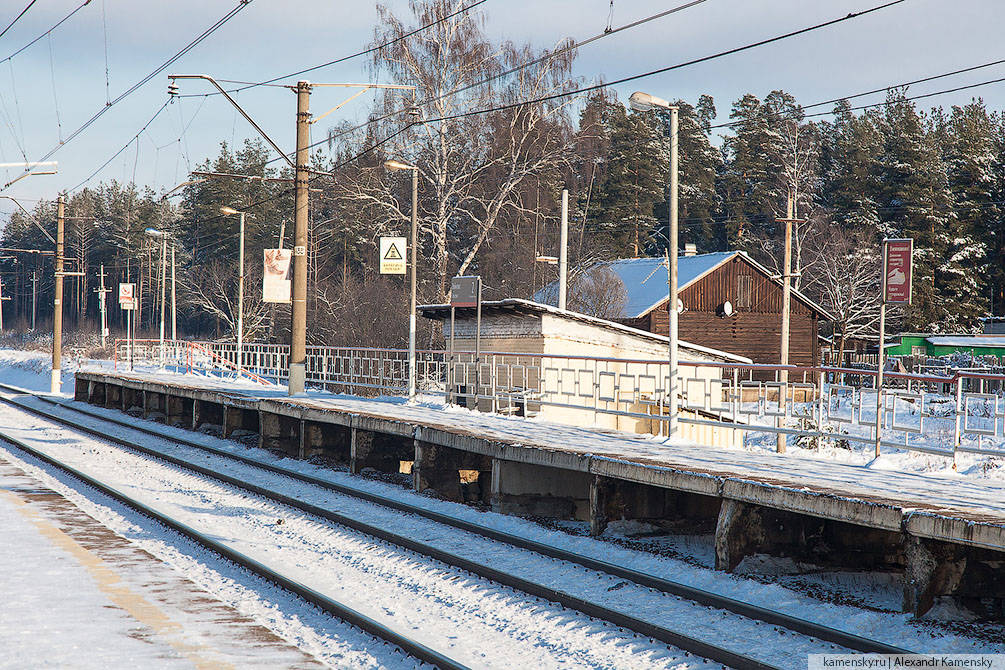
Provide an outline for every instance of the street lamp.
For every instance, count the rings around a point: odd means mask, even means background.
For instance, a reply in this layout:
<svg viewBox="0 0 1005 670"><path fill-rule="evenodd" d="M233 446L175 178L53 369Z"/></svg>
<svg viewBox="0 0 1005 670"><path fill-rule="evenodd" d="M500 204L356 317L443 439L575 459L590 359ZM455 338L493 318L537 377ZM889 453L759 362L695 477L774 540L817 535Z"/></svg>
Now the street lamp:
<svg viewBox="0 0 1005 670"><path fill-rule="evenodd" d="M678 108L667 101L643 92L635 92L629 97L630 106L635 110L644 112L656 107L668 109L670 113L670 136L671 142L668 241L668 326L669 350L668 410L669 414L668 433L670 437L676 436L678 429L678 403L677 390L679 323L677 307L678 303L678 258L677 253L679 232L678 217Z"/></svg>
<svg viewBox="0 0 1005 670"><path fill-rule="evenodd" d="M416 291L417 257L416 239L417 235L417 202L418 180L418 167L413 166L393 159L385 161L384 166L391 171L412 170L411 236L410 271L409 343L408 352L408 402L414 402L416 394Z"/></svg>
<svg viewBox="0 0 1005 670"><path fill-rule="evenodd" d="M226 215L240 215L239 272L239 285L238 308L237 335L237 376L239 379L242 373L243 331L243 305L245 269L244 264L245 220L245 212L237 210L228 206L220 207L221 212Z"/></svg>
<svg viewBox="0 0 1005 670"><path fill-rule="evenodd" d="M165 318L166 296L166 283L167 241L170 236L169 233L151 227L145 228L145 234L154 238L160 238L162 243L161 254L161 260L162 270L161 274L160 317L160 362L161 368L165 368ZM174 287L173 285L172 300L172 314L175 315L174 292ZM174 250L172 245L172 257ZM171 335L174 339L175 334Z"/></svg>

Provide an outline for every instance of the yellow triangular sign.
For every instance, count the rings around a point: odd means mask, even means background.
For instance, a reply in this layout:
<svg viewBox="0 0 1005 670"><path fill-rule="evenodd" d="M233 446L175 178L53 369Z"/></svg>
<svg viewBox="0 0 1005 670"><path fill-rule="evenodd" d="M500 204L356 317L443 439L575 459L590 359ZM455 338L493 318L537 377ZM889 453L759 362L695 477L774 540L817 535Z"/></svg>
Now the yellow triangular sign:
<svg viewBox="0 0 1005 670"><path fill-rule="evenodd" d="M384 256L384 260L402 260L402 257L395 244L391 243L387 251Z"/></svg>

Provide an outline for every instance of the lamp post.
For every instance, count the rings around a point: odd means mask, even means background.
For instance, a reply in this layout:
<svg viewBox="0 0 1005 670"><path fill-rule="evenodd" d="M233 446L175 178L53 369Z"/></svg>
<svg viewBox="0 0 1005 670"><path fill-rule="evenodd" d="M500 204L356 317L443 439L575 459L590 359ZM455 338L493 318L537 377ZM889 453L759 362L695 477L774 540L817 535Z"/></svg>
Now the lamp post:
<svg viewBox="0 0 1005 670"><path fill-rule="evenodd" d="M668 326L669 348L668 411L669 412L668 433L670 437L676 436L678 429L678 410L677 381L679 354L678 349L679 316L677 311L678 297L678 256L677 252L679 232L678 221L678 108L667 101L643 92L635 92L630 97L629 101L632 108L639 111L648 111L655 107L662 107L670 111L670 137L671 143L668 239Z"/></svg>
<svg viewBox="0 0 1005 670"><path fill-rule="evenodd" d="M161 252L160 309L160 366L163 370L165 366L165 312L166 290L166 257L167 239L169 235L165 232L151 227L145 228L145 234L151 237L161 239Z"/></svg>
<svg viewBox="0 0 1005 670"><path fill-rule="evenodd" d="M245 270L244 263L245 221L245 212L237 210L231 207L225 206L220 208L221 212L227 215L240 215L239 268L239 285L238 308L237 333L237 376L239 379L242 373L243 333L243 303Z"/></svg>
<svg viewBox="0 0 1005 670"><path fill-rule="evenodd" d="M417 252L416 244L417 230L417 203L418 181L418 167L395 160L389 160L384 163L385 168L392 170L412 170L411 229L410 242L411 247L410 260L410 296L409 321L408 372L408 402L414 402L416 394L416 296Z"/></svg>

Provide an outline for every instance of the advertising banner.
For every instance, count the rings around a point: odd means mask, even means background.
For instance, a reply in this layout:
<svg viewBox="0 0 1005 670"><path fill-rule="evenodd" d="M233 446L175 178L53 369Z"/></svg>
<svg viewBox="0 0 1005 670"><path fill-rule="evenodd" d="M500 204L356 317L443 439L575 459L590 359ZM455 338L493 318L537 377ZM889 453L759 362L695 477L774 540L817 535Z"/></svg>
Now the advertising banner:
<svg viewBox="0 0 1005 670"><path fill-rule="evenodd" d="M289 276L292 253L290 249L264 249L263 288L263 302L289 304L291 300L291 282Z"/></svg>
<svg viewBox="0 0 1005 670"><path fill-rule="evenodd" d="M913 239L885 239L884 244L884 264L885 272L883 301L889 304L910 304L912 296L912 267Z"/></svg>

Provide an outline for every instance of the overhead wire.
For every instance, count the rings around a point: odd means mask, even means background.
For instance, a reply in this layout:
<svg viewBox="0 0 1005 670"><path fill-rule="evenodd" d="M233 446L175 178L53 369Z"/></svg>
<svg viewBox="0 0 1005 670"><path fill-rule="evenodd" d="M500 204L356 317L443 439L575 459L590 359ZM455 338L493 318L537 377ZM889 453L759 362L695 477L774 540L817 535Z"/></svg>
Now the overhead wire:
<svg viewBox="0 0 1005 670"><path fill-rule="evenodd" d="M67 191L71 193L74 192L87 183L119 156L125 152L128 148L147 128L164 110L171 102L170 98L163 103L163 104L155 113L133 137L98 168L82 181L72 188Z"/></svg>
<svg viewBox="0 0 1005 670"><path fill-rule="evenodd" d="M446 121L521 107L525 105L541 103L590 92L676 70L746 51L793 37L802 35L860 17L903 3L908 0L892 0L883 4L858 12L853 12L841 17L783 34L673 65L601 83L530 99L496 106L491 108L469 111L426 120L426 123Z"/></svg>
<svg viewBox="0 0 1005 670"><path fill-rule="evenodd" d="M1 39L5 33L21 18L22 18L27 11L35 4L37 0L31 0L24 10L21 11L14 19L0 34Z"/></svg>
<svg viewBox="0 0 1005 670"><path fill-rule="evenodd" d="M349 60L364 55L366 55L382 48L384 48L404 39L436 25L455 16L462 14L471 10L487 1L488 0L478 0L450 14L415 29L403 35L378 46L369 48L341 58L319 65L299 71L271 79L266 81L249 83L243 88L234 89L228 92L238 93L242 90L259 86L265 86L270 85L279 80L301 75L311 71ZM215 92L206 94L190 94L175 96L179 98L200 97L204 101L209 97L220 94ZM186 146L185 156L185 160L187 168L191 168L187 153L187 148ZM325 140L311 144L310 148L313 148L329 140ZM247 83L245 82L235 82L231 80L224 80L222 79L217 81L233 83ZM132 140L130 140L116 155L127 148ZM93 178L94 173L86 180L81 185ZM182 133L183 137L188 126L186 125ZM194 114L191 120L190 118L189 126L196 116ZM271 160L261 166L263 166L274 161ZM76 190L80 185L78 186L70 190ZM367 124L364 124L358 127L363 127ZM286 155L292 155L293 151ZM106 54L106 63L107 61L107 52ZM197 108L196 114L199 113ZM87 4L88 0L83 4ZM202 105L199 106L200 110ZM171 63L168 63L165 67ZM113 102L109 104L115 104ZM163 69L162 67L159 71ZM106 49L107 51L107 42ZM236 124L236 115L235 122Z"/></svg>
<svg viewBox="0 0 1005 670"><path fill-rule="evenodd" d="M511 68L432 99L426 100L421 104L428 104L447 97L451 97L522 70L542 62L553 59L561 55L580 48L596 41L668 16L706 2L708 0L693 0L684 4L615 28L611 28L609 23L605 31L584 40L573 42L554 51Z"/></svg>
<svg viewBox="0 0 1005 670"><path fill-rule="evenodd" d="M52 156L64 146L82 133L109 110L173 64L250 4L253 0L239 0L238 4L174 55L113 100L108 102L82 125L73 132L62 142L58 144L41 158L37 162L43 162ZM4 190L17 180L31 172L30 168L16 179L8 182L0 187L0 191Z"/></svg>
<svg viewBox="0 0 1005 670"><path fill-rule="evenodd" d="M39 41L58 28L84 7L88 5L92 0L85 0L67 15L46 31L2 60L10 60Z"/></svg>
<svg viewBox="0 0 1005 670"><path fill-rule="evenodd" d="M907 0L892 0L880 5L867 9L776 36L673 65L603 83L596 84L526 100L452 114L430 119L424 119L422 123L435 123L512 109L531 104L546 102L603 89L620 84L691 66L738 53L828 27L873 13L902 3ZM354 157L355 160L384 143L380 142Z"/></svg>
<svg viewBox="0 0 1005 670"><path fill-rule="evenodd" d="M592 91L678 69L745 51L824 28L879 11L902 3L907 0L892 0L880 5L800 29L738 47L670 66L600 84L592 85L537 98L430 119L423 120L422 123L433 123L516 108L524 105L550 101ZM333 169L343 167L382 146L412 126L411 123L336 165ZM371 119L340 134L344 134L364 127L375 120ZM331 137L308 145L308 150L330 141ZM402 110L382 116L379 121L406 111ZM263 167L281 158L277 157L263 163L258 167Z"/></svg>
<svg viewBox="0 0 1005 670"><path fill-rule="evenodd" d="M970 72L997 65L1005 64L1005 59L1003 59L915 80L890 85L868 91L815 103L800 106L799 111L867 96L899 89L905 89L910 86ZM988 85L1005 81L1005 78L996 78L990 80L912 96L904 96L901 100L910 101L952 93ZM808 118L833 115L834 111L828 112L817 112L810 114L785 115L782 120L788 120L794 118ZM886 106L891 103L881 102L849 107L849 111L858 111L871 108ZM709 129L725 128L743 124L745 121L731 121L718 124L710 125Z"/></svg>
<svg viewBox="0 0 1005 670"><path fill-rule="evenodd" d="M429 104L449 96L453 96L532 66L546 60L552 59L565 53L581 47L608 36L628 30L681 11L702 3L707 0L693 0L687 3L612 29L609 22L605 32L583 40L575 42L562 48L526 62L502 72L490 76L451 92L434 98L430 98L417 102L419 106ZM338 136L343 136L354 131L404 112L400 110L369 119L365 122L347 130L340 132ZM439 20L407 33L376 48L382 48L462 13L458 11ZM332 62L340 62L375 50L370 49ZM331 141L332 137L328 137L324 140L311 144L308 148L310 149ZM280 77L262 83L271 83L284 77ZM473 8L477 3L467 7L464 11ZM270 163L280 159L276 158L269 161ZM305 70L290 77L310 70Z"/></svg>
<svg viewBox="0 0 1005 670"><path fill-rule="evenodd" d="M240 92L251 88L273 84L284 79L288 79L367 55L378 51L459 15L463 14L487 2L487 0L477 0L463 7L450 14L416 28L383 44L371 47L340 58L294 72L258 82L249 83L245 86L228 91L228 93ZM220 94L217 92L196 95L216 96ZM196 97L190 95L182 97ZM230 82L234 83L246 83L244 82Z"/></svg>

